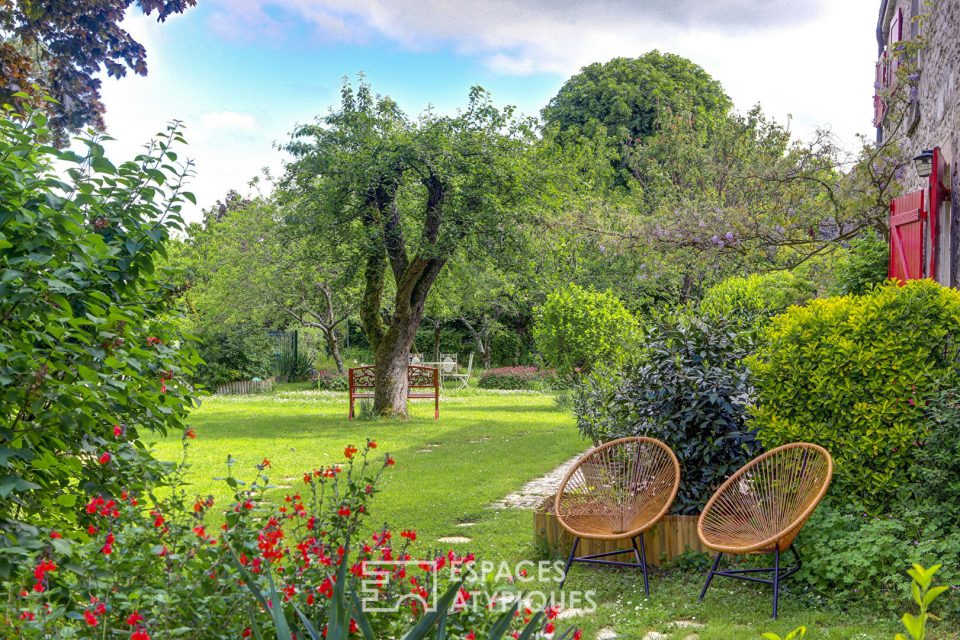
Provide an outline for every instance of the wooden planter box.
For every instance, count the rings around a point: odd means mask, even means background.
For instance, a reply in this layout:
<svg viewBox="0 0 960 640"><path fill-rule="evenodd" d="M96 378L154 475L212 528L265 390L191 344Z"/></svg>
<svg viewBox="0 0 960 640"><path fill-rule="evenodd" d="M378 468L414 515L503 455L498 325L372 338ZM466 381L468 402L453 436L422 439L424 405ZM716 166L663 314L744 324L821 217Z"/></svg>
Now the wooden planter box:
<svg viewBox="0 0 960 640"><path fill-rule="evenodd" d="M702 545L697 534L697 515L668 515L644 534L645 550L648 563L652 565L658 565L671 561L686 552L714 553ZM573 544L573 536L560 525L553 512L554 497L552 496L543 501L534 511L534 534L537 542L546 544L553 554L566 558ZM578 556L596 554L629 547L629 541L612 541L594 540L583 538L577 552Z"/></svg>

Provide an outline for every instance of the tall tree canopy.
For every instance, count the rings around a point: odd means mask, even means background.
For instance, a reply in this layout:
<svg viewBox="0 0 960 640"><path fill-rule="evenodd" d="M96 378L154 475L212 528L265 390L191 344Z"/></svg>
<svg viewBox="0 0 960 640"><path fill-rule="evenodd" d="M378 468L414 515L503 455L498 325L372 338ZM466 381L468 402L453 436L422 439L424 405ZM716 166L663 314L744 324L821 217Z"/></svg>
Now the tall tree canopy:
<svg viewBox="0 0 960 640"><path fill-rule="evenodd" d="M654 50L638 58L616 58L605 63L592 63L568 80L544 109L542 115L547 124L556 126L563 130L574 130L588 134L599 125L603 125L614 139L619 142L644 138L654 133L659 113L664 110L691 115L695 126L702 127L711 121L724 116L733 105L720 84L698 65L683 57Z"/></svg>
<svg viewBox="0 0 960 640"><path fill-rule="evenodd" d="M312 230L320 239L356 248L356 252L343 256L363 271L364 287L359 314L375 356L376 372L374 411L381 415L406 415L408 355L430 291L444 266L452 259L464 259L468 246L474 254L493 250L514 230L524 192L523 167L532 133L530 123L514 117L512 108L497 109L482 88L472 88L467 108L453 116L440 116L429 110L412 122L391 99L374 95L369 86L362 83L356 89L345 83L340 109L315 123L298 129L288 149L294 156L284 182L289 210L298 212L299 222Z"/></svg>
<svg viewBox="0 0 960 640"><path fill-rule="evenodd" d="M123 77L129 69L140 76L147 74L146 51L120 24L128 7L135 4L148 16L155 11L160 22L197 4L194 0L1 0L0 8L0 103L17 103L25 99L15 94L26 92L32 101L50 111L52 132L62 144L67 134L89 125L102 130L104 108L100 94L100 80L95 76L105 67L109 76ZM57 104L41 100L43 93L55 99Z"/></svg>

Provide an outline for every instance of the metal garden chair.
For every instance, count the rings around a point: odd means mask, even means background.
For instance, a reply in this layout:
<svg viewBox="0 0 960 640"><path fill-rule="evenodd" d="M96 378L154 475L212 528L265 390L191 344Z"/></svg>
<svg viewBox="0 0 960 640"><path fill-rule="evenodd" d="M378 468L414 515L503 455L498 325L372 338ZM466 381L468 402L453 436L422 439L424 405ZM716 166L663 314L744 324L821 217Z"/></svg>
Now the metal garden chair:
<svg viewBox="0 0 960 640"><path fill-rule="evenodd" d="M792 542L828 490L833 471L833 462L828 450L815 444L793 443L771 450L754 459L727 479L709 500L698 520L698 535L704 545L718 552L699 598L703 599L714 576L723 576L773 585L773 617L777 618L780 582L800 570L801 560ZM734 554L774 554L773 568L758 568L717 570L723 553ZM793 553L797 563L790 568L780 568L780 554L788 549Z"/></svg>
<svg viewBox="0 0 960 640"><path fill-rule="evenodd" d="M562 587L573 562L580 562L642 568L645 592L649 596L649 582L643 534L668 512L677 494L680 481L680 467L677 457L664 442L646 437L628 437L609 442L588 451L564 477L555 499L555 515L560 525L574 536L574 543L564 569ZM581 538L616 541L629 540L632 548L578 557L576 553ZM606 557L633 552L636 562L621 562L602 559Z"/></svg>

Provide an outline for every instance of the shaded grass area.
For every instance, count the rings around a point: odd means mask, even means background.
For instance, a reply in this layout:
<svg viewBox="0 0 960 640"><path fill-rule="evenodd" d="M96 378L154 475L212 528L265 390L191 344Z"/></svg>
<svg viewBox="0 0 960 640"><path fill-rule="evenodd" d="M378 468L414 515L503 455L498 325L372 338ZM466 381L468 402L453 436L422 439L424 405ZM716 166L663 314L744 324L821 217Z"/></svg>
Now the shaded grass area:
<svg viewBox="0 0 960 640"><path fill-rule="evenodd" d="M231 495L224 483L213 478L225 475L228 454L238 461L233 471L238 478L253 477L253 466L265 457L271 459L275 499L300 488L304 471L342 461L343 446L376 439L379 453L393 454L398 464L386 473L370 521L372 527L385 522L395 529L416 529L420 553L451 548L477 553L478 558L511 562L544 559L544 551L533 546L531 512L513 509L495 510L487 505L548 472L586 448L570 415L557 409L552 396L534 393L448 392L441 403L441 420L433 420L432 403L412 403L409 421L348 421L346 395L285 387L269 395L209 398L190 420L198 436L188 450L189 479L198 495L213 494L222 505ZM583 628L585 639L595 638L600 630L613 630L623 638L640 639L653 630L675 639L722 640L756 639L764 630L783 634L800 625L808 626L808 639L889 640L899 628L896 615L863 607L844 610L815 595L786 590L781 602L781 620L771 621L769 588L718 579L702 605L696 602L704 574L696 569L653 570L650 601L643 598L642 578L637 571L576 565L564 591L596 592L597 611L561 621ZM164 460L178 460L182 450L178 437L154 441L155 453ZM438 537L469 536L470 543L443 544ZM958 639L960 634L938 628L933 638Z"/></svg>

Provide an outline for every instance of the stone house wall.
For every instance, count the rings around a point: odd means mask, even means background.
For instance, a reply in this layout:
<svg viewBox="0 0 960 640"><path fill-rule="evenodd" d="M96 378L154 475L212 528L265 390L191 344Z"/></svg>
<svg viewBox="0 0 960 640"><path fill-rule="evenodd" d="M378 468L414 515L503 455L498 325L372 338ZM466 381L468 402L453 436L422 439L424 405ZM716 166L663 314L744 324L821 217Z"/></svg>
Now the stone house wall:
<svg viewBox="0 0 960 640"><path fill-rule="evenodd" d="M937 212L939 232L936 277L943 284L956 287L960 284L960 193L957 183L956 159L960 159L960 0L888 0L882 3L877 32L878 42L889 48L891 23L899 8L903 16L902 34L905 41L918 33L928 41L920 56L920 76L915 95L915 103L909 115L907 128L899 142L904 152L912 157L924 150L939 146L948 166L947 185L956 196ZM898 177L906 192L927 187L927 179L920 179L912 168ZM913 19L917 14L925 16L919 23ZM881 128L877 137L882 140L885 132Z"/></svg>

